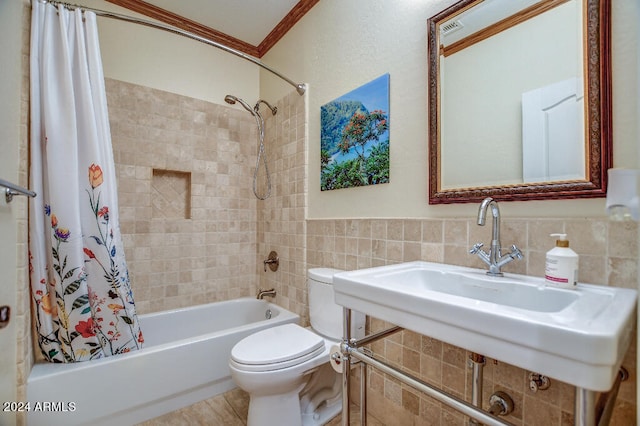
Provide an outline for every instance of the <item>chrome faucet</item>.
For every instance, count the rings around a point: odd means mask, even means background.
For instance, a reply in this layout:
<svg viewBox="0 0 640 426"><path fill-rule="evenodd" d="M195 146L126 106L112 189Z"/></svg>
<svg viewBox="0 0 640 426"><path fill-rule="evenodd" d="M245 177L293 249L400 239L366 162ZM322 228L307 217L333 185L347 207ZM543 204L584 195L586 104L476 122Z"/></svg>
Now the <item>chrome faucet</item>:
<svg viewBox="0 0 640 426"><path fill-rule="evenodd" d="M497 202L492 197L486 197L479 206L478 213L477 224L481 226L485 225L487 209L491 208L493 219L493 223L491 247L488 253L482 249L483 243L476 243L470 251L470 254L476 254L489 266L489 270L486 275L497 276L504 276L500 268L515 259L519 259L523 258L522 252L514 245L510 246L512 251L502 256L500 237L500 214Z"/></svg>
<svg viewBox="0 0 640 426"><path fill-rule="evenodd" d="M258 293L257 294L257 299L263 299L265 296L274 297L276 296L276 292L274 288L266 290L259 289Z"/></svg>

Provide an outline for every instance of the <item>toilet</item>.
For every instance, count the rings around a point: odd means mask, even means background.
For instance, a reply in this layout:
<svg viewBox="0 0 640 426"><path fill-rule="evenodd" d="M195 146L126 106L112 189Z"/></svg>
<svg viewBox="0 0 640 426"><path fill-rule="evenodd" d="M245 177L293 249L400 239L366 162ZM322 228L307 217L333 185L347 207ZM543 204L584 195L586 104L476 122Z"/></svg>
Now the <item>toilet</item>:
<svg viewBox="0 0 640 426"><path fill-rule="evenodd" d="M330 351L333 346L340 344L343 332L343 308L335 303L332 281L333 275L341 270L329 268L315 268L308 271L307 283L311 328L304 328L295 324L287 324L263 330L244 338L233 347L229 363L231 374L236 384L250 395L249 411L247 422L248 426L294 426L298 425L309 426L322 425L338 414L342 408L342 385L341 374L335 372L330 364ZM352 338L364 337L365 315L352 311Z"/></svg>

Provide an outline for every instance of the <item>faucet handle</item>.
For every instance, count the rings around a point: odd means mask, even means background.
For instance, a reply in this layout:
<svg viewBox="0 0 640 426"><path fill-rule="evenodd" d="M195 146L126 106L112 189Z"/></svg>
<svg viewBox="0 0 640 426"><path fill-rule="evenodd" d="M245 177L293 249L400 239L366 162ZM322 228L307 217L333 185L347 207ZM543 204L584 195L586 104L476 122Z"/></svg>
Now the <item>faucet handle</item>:
<svg viewBox="0 0 640 426"><path fill-rule="evenodd" d="M269 265L269 269L274 272L278 271L279 263L279 258L277 252L273 251L272 250L269 254L267 259L263 261L264 267L264 272L267 272L267 265Z"/></svg>
<svg viewBox="0 0 640 426"><path fill-rule="evenodd" d="M513 258L521 259L524 257L520 249L514 244L511 247L511 252L510 256Z"/></svg>
<svg viewBox="0 0 640 426"><path fill-rule="evenodd" d="M483 243L476 243L469 251L470 254L475 254L479 252L484 245Z"/></svg>

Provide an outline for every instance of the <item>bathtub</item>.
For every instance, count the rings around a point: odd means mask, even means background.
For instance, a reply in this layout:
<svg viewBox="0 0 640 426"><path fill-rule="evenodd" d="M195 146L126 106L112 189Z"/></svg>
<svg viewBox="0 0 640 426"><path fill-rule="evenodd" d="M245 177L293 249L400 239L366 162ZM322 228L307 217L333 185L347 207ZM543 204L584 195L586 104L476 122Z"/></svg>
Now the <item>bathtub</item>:
<svg viewBox="0 0 640 426"><path fill-rule="evenodd" d="M146 344L142 350L92 361L73 364L36 363L27 380L27 398L29 405L27 415L27 425L130 425L150 419L222 393L234 388L228 364L231 349L241 339L259 330L287 323L299 323L299 316L274 304L251 297L143 315L139 317Z"/></svg>

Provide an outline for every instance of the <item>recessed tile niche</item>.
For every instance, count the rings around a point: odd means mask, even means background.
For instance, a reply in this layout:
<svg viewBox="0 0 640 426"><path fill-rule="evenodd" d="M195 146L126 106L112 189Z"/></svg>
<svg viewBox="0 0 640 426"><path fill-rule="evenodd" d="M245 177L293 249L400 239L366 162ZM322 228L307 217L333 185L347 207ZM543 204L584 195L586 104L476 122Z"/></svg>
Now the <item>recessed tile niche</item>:
<svg viewBox="0 0 640 426"><path fill-rule="evenodd" d="M151 190L152 194L152 218L157 219L191 219L191 173L187 172L157 169L153 169Z"/></svg>

